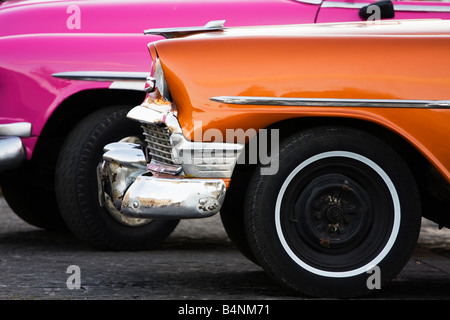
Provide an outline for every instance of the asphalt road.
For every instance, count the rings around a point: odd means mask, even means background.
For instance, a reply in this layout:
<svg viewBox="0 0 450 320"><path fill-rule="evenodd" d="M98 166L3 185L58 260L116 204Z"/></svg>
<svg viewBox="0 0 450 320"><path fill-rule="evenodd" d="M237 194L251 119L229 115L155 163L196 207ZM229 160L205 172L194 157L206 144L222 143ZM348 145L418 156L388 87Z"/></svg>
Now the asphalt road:
<svg viewBox="0 0 450 320"><path fill-rule="evenodd" d="M212 300L304 300L312 298L299 296L281 287L270 279L261 268L243 257L231 244L222 226L218 215L207 219L182 221L175 231L158 249L140 252L121 252L99 251L83 244L69 234L54 234L32 227L15 216L11 211L2 197L0 199L0 300L66 300L70 299L107 300ZM404 299L450 299L450 229L437 230L436 225L425 220L416 252L402 272L387 286L362 299ZM75 264L79 269L79 290L75 278L68 279L76 273L67 269Z"/></svg>

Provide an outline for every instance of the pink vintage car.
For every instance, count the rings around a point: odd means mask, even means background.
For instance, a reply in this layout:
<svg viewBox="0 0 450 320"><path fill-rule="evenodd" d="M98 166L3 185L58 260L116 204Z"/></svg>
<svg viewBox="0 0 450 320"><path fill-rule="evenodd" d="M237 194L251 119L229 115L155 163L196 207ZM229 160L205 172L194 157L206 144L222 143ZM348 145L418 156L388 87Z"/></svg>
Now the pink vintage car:
<svg viewBox="0 0 450 320"><path fill-rule="evenodd" d="M291 24L348 21L387 18L450 18L450 2L421 2L383 1L374 6L366 2L342 0L184 0L138 1L97 0L91 1L0 1L0 159L1 185L4 197L18 216L33 225L47 229L68 227L79 238L97 246L125 250L146 249L164 239L176 228L178 220L151 220L125 217L111 205L100 206L97 189L97 167L102 158L103 146L109 142L121 140L142 141L140 127L125 117L130 108L141 103L145 96L144 84L152 66L146 44L161 37L144 35L143 30L150 28L201 26L212 20L226 20L226 26Z"/></svg>

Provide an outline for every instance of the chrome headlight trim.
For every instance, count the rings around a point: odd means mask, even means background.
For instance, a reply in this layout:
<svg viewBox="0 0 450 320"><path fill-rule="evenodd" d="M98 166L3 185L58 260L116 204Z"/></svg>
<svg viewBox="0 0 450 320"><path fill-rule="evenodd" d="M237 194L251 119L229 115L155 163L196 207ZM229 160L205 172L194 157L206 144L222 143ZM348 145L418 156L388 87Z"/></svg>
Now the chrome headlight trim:
<svg viewBox="0 0 450 320"><path fill-rule="evenodd" d="M154 92L156 88L156 79L153 79L155 78L149 76L149 77L146 78L146 82L144 87L144 91L148 93Z"/></svg>
<svg viewBox="0 0 450 320"><path fill-rule="evenodd" d="M162 67L161 63L159 59L156 59L155 62L153 77L155 79L156 87L160 93L163 98L167 101L172 101L171 97L167 82L166 81Z"/></svg>
<svg viewBox="0 0 450 320"><path fill-rule="evenodd" d="M170 133L170 139L172 147L171 157L174 165L181 165L185 177L210 178L231 178L235 166L239 158L245 147L245 144L220 142L210 142L190 141L185 138L177 118L168 109L164 110L157 105L149 105L145 106L137 106L129 111L127 117L141 122L151 124L157 126L163 125L167 127Z"/></svg>

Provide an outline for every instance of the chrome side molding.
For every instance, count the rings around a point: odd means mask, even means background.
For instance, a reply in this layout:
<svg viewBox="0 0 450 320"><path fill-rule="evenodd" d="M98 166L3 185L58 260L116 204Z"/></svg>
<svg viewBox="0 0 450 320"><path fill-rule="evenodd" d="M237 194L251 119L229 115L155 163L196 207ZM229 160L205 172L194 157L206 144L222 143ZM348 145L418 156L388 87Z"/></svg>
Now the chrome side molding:
<svg viewBox="0 0 450 320"><path fill-rule="evenodd" d="M4 124L0 124L0 136L9 136L26 137L30 137L31 135L32 126L31 123L27 122L16 122L14 123Z"/></svg>
<svg viewBox="0 0 450 320"><path fill-rule="evenodd" d="M53 77L57 78L71 80L88 81L113 82L108 89L119 89L141 91L145 91L145 85L149 72L144 72L100 71L70 71L66 72L61 72L52 74Z"/></svg>
<svg viewBox="0 0 450 320"><path fill-rule="evenodd" d="M52 77L71 80L92 81L145 81L148 76L149 76L149 72L133 72L111 71L70 71L66 72L61 72L52 74Z"/></svg>
<svg viewBox="0 0 450 320"><path fill-rule="evenodd" d="M235 96L220 96L210 98L210 100L217 102L229 104L254 105L286 106L311 107L357 107L380 108L422 108L445 109L450 108L450 100L417 100L383 99L345 99L323 98L294 98L272 97Z"/></svg>

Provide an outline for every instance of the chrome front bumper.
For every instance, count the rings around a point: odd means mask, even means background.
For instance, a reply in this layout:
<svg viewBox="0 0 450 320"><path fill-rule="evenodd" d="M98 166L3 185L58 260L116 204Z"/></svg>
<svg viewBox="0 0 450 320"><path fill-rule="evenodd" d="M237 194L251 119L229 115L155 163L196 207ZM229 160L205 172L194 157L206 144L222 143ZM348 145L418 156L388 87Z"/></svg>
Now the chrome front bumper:
<svg viewBox="0 0 450 320"><path fill-rule="evenodd" d="M123 200L122 213L129 217L150 218L174 218L178 219L193 218L200 218L212 216L220 210L225 196L225 185L223 181L210 179L206 180L190 179L168 179L151 176L139 176L126 193Z"/></svg>
<svg viewBox="0 0 450 320"><path fill-rule="evenodd" d="M230 143L207 143L188 141L184 136L176 116L171 110L170 106L159 105L149 100L145 105L138 106L129 111L127 117L141 122L147 146L142 150L140 145L121 142L109 144L105 147L102 164L98 172L100 203L108 209L118 210L124 216L135 218L168 219L201 218L214 215L220 210L224 200L226 191L226 184L222 179L230 179L237 160L244 148L244 144Z"/></svg>
<svg viewBox="0 0 450 320"><path fill-rule="evenodd" d="M22 142L21 137L29 137L31 134L31 123L19 122L21 123L1 124L0 127L0 172L6 171L12 169L18 168L25 161L27 156L25 148Z"/></svg>
<svg viewBox="0 0 450 320"><path fill-rule="evenodd" d="M224 201L226 189L225 184L222 179L187 179L182 176L164 175L149 171L146 163L144 154L137 144L119 142L106 145L102 163L98 170L100 204L105 205L106 202L113 203L114 207L127 217L159 219L180 219L208 217L218 213Z"/></svg>

